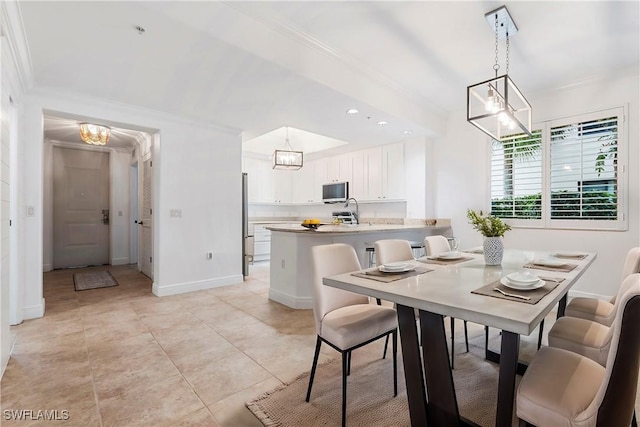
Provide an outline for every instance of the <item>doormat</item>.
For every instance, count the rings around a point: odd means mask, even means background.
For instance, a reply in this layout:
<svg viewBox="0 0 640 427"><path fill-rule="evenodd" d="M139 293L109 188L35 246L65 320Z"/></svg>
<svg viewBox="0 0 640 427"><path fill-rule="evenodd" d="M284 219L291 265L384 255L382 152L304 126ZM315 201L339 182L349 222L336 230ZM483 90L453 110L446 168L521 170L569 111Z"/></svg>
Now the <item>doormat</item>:
<svg viewBox="0 0 640 427"><path fill-rule="evenodd" d="M118 286L117 280L113 277L109 271L105 270L101 270L101 271L74 273L73 277L75 290L77 291Z"/></svg>

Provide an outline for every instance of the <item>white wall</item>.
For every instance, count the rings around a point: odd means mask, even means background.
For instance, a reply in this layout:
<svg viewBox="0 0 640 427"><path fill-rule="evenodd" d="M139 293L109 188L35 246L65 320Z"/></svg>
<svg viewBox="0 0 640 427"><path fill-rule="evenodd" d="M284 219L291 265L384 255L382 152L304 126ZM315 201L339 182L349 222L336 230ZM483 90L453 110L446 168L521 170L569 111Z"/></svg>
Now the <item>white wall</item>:
<svg viewBox="0 0 640 427"><path fill-rule="evenodd" d="M18 157L18 212L25 212L27 205L35 208L34 217L20 218L24 221L18 245L18 272L24 298L22 310L24 319L42 316L44 309L42 294L43 236L43 138L42 119L43 111L97 118L106 123L150 133L159 133L161 142L154 149L154 292L159 295L184 292L196 289L242 282L241 230L240 205L241 142L238 131L209 124L184 121L176 117L119 104L112 104L80 97L71 97L61 93L40 91L27 95L19 112L21 119L18 135L20 151ZM182 209L182 218L169 218L169 209ZM206 260L205 251L214 251L214 260ZM121 191L127 191L128 181L123 182ZM128 157L122 167L128 169L129 161ZM127 218L123 208L123 221ZM123 243L123 253L128 245Z"/></svg>
<svg viewBox="0 0 640 427"><path fill-rule="evenodd" d="M640 151L638 147L639 135L639 73L635 70L628 75L538 94L527 94L533 108L534 122L570 116L620 106L625 106L629 160L628 165L629 231L594 231L570 230L513 229L505 235L505 246L535 248L546 250L582 250L598 252L598 258L576 285L572 294L592 294L602 296L615 295L620 283L620 274L625 254L631 247L640 246L640 223L639 181ZM437 196L437 217L451 217L453 227L463 246L479 245L482 241L481 235L471 228L466 219L466 208L489 210L490 205L489 184L489 168L490 142L482 133L466 122L466 111L458 111L449 115L446 135L436 141L434 154L438 165L436 188ZM460 105L465 105L462 92Z"/></svg>

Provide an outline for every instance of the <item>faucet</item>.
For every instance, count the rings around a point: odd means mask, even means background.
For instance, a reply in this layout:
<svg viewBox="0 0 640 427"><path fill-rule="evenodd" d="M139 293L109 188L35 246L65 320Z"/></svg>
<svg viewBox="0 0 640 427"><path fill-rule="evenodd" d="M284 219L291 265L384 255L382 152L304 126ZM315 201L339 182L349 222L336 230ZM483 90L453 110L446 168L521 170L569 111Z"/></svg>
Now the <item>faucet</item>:
<svg viewBox="0 0 640 427"><path fill-rule="evenodd" d="M349 205L349 202L353 200L355 202L356 206L356 210L355 215L353 211L351 213L354 217L357 225L358 223L359 225L359 208L358 201L354 198L352 197L348 199L347 200L344 206L346 209Z"/></svg>

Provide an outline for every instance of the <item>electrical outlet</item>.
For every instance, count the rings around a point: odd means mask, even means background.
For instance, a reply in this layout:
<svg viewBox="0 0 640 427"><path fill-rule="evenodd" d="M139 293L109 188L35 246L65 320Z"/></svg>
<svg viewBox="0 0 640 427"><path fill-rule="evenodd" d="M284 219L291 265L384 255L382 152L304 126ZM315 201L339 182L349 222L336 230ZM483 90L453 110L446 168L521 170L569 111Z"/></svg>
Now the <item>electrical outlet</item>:
<svg viewBox="0 0 640 427"><path fill-rule="evenodd" d="M285 269L285 261L283 258L281 261L281 268L284 269Z"/></svg>
<svg viewBox="0 0 640 427"><path fill-rule="evenodd" d="M27 216L32 217L36 214L34 212L35 210L33 206L32 206L27 206L26 213Z"/></svg>
<svg viewBox="0 0 640 427"><path fill-rule="evenodd" d="M171 209L170 212L170 217L179 218L183 217L182 216L182 210L180 209Z"/></svg>
<svg viewBox="0 0 640 427"><path fill-rule="evenodd" d="M206 253L206 257L208 261L209 260L213 259L213 252L210 251Z"/></svg>

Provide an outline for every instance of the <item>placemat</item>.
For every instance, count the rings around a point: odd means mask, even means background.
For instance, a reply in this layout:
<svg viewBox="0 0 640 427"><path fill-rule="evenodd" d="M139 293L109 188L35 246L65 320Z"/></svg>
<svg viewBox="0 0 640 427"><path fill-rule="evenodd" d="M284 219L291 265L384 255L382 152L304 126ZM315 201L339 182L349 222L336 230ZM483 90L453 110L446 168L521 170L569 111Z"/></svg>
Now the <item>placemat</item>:
<svg viewBox="0 0 640 427"><path fill-rule="evenodd" d="M526 303L534 305L550 292L558 286L558 284L565 279L559 278L548 278L540 277L540 279L545 280L545 285L542 287L534 290L526 291L522 291L510 288L504 285L498 280L473 291L471 293L509 300L517 302ZM497 291L493 288L498 288L508 293L529 297L531 299L527 300L514 297L506 296Z"/></svg>
<svg viewBox="0 0 640 427"><path fill-rule="evenodd" d="M535 264L533 262L529 262L522 267L527 268L552 271L563 272L570 272L578 266L574 264L564 264L560 266L554 267L556 266L550 266Z"/></svg>
<svg viewBox="0 0 640 427"><path fill-rule="evenodd" d="M463 262L474 259L473 257L461 257L463 258L447 260L448 259L432 259L426 258L418 259L419 262L427 264L448 265L455 264Z"/></svg>
<svg viewBox="0 0 640 427"><path fill-rule="evenodd" d="M417 267L413 270L405 273L385 273L380 271L376 268L362 272L352 273L353 276L374 280L387 283L422 274L433 271L432 269L422 268Z"/></svg>

